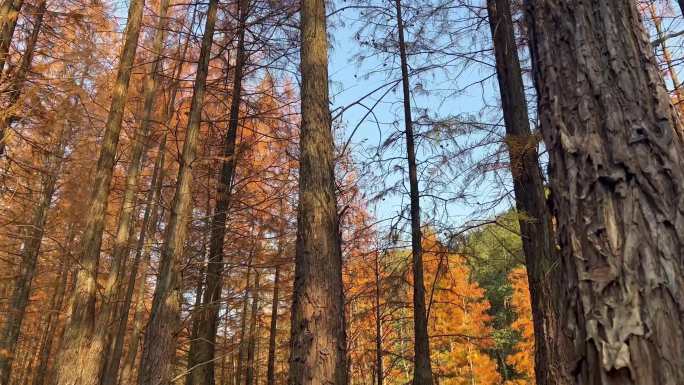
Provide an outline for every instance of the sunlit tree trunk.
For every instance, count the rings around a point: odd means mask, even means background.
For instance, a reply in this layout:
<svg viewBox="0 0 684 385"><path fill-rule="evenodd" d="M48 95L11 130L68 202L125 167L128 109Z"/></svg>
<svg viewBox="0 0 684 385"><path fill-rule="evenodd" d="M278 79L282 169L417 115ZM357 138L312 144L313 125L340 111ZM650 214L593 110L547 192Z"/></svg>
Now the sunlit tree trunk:
<svg viewBox="0 0 684 385"><path fill-rule="evenodd" d="M529 0L527 4L529 36L537 91L540 128L549 154L549 171L561 258L560 276L556 284L562 288L561 320L564 333L572 340L564 356L576 384L671 385L684 383L684 323L681 310L684 306L684 291L682 253L684 246L684 213L681 206L684 193L684 149L681 123L664 85L636 4L630 0L568 1Z"/></svg>
<svg viewBox="0 0 684 385"><path fill-rule="evenodd" d="M216 205L211 221L211 233L209 247L209 257L204 295L199 313L196 318L197 328L197 342L191 346L197 350L190 355L194 361L188 366L195 367L187 378L192 378L187 384L198 384L215 385L215 350L217 329L220 306L224 265L224 255L223 250L226 231L227 214L230 205L231 187L236 165L235 147L239 122L243 74L247 55L245 48L246 23L249 12L249 0L239 0L237 5L239 17L236 57L232 90L228 129L224 138L221 171L217 175L217 190ZM195 366L199 363L203 365Z"/></svg>
<svg viewBox="0 0 684 385"><path fill-rule="evenodd" d="M183 149L171 211L166 230L164 244L161 252L159 274L156 285L150 319L146 330L140 369L139 385L166 385L170 383L176 346L175 335L180 322L181 299L181 285L179 271L187 230L187 224L190 219L192 167L196 157L196 150L204 98L218 5L218 0L210 0L208 7L199 59Z"/></svg>
<svg viewBox="0 0 684 385"><path fill-rule="evenodd" d="M411 231L413 279L414 345L414 370L413 385L433 385L433 377L430 359L429 337L427 327L427 322L422 253L422 239L420 217L420 194L417 173L417 166L410 98L410 89L407 56L402 13L402 5L400 0L395 0L397 28L401 67L404 117L410 193Z"/></svg>
<svg viewBox="0 0 684 385"><path fill-rule="evenodd" d="M536 385L555 384L571 384L571 379L563 367L563 357L560 345L563 337L559 334L557 300L559 293L554 288L558 271L559 257L556 251L551 214L546 204L543 178L537 150L537 136L531 133L523 80L514 33L514 28L510 5L510 0L488 0L487 5L496 61L496 68L506 131L505 141L508 148L521 236L525 257L532 304L535 341L535 363Z"/></svg>
<svg viewBox="0 0 684 385"><path fill-rule="evenodd" d="M24 0L4 0L0 6L0 75L4 71L9 51L16 26L20 13L24 3Z"/></svg>
<svg viewBox="0 0 684 385"><path fill-rule="evenodd" d="M335 187L334 166L334 144L329 107L328 80L328 50L325 0L302 0L301 6L301 111L299 197L293 300L291 312L291 348L289 378L289 385L315 385L320 384L347 385L346 331L345 326L341 247Z"/></svg>
<svg viewBox="0 0 684 385"><path fill-rule="evenodd" d="M141 24L144 5L144 0L131 0L127 26L116 81L114 85L112 98L106 123L103 141L96 169L96 175L87 213L85 228L81 238L80 255L80 264L72 297L70 319L66 327L64 339L57 358L55 384L60 385L94 385L98 383L102 366L101 360L93 359L91 354L104 346L95 346L98 341L93 339L98 265L106 211L116 154L128 92L128 87L134 61Z"/></svg>

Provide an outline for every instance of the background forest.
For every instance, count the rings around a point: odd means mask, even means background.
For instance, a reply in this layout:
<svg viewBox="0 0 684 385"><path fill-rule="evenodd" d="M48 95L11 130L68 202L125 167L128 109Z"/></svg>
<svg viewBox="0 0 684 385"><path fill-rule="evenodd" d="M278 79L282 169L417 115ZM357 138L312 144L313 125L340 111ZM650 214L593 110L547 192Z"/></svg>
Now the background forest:
<svg viewBox="0 0 684 385"><path fill-rule="evenodd" d="M524 207L520 192L535 190L536 208L546 213L552 205L546 167L550 157L541 139L524 12L518 0L338 0L324 2L329 46L319 46L303 15L311 1L277 0L178 1L174 0L1 0L0 29L0 385L115 385L120 384L271 385L288 383L300 341L292 327L308 316L306 305L298 301L296 276L331 270L319 279L329 296L310 300L334 313L339 299L346 340L343 359L349 385L404 385L421 376L417 370L431 370L430 385L536 385L534 312L527 278L546 275L531 264L529 244L546 239L538 261L559 248L539 227L555 228L555 218ZM679 103L682 17L678 3L668 0L633 1L645 26L672 102ZM333 150L308 136L307 97L318 98L329 112L315 115L332 127ZM336 247L316 229L338 236L341 259L320 259L321 271L297 255L329 255L316 247ZM313 86L306 70L328 57L329 77ZM323 198L305 189L330 186ZM550 278L538 290L555 290L557 281ZM504 110L515 99L515 119ZM519 77L504 78L504 65ZM528 170L529 185L516 183ZM334 221L313 215L319 208ZM516 118L523 132L510 131ZM336 292L336 263L342 280ZM318 179L329 170L334 180Z"/></svg>

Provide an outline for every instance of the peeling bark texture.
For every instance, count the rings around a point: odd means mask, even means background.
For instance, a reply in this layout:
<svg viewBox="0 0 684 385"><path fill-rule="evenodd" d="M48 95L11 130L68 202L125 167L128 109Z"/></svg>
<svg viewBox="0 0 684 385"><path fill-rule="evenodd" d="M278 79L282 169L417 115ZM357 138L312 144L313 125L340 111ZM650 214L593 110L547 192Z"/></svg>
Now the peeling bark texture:
<svg viewBox="0 0 684 385"><path fill-rule="evenodd" d="M684 291L682 255L684 247L684 152L681 124L667 92L635 4L626 0L563 1L527 0L528 27L539 106L540 127L549 153L549 170L562 264L559 284L562 288L561 324L571 342L566 357L576 384L671 385L684 384Z"/></svg>
<svg viewBox="0 0 684 385"><path fill-rule="evenodd" d="M291 324L291 349L289 379L289 385L347 385L346 333L345 328L341 246L335 191L334 164L334 144L331 128L328 87L328 46L326 30L325 0L302 0L301 5L301 103L300 164L298 217L295 258L295 270Z"/></svg>
<svg viewBox="0 0 684 385"><path fill-rule="evenodd" d="M554 234L551 214L546 204L543 179L537 149L537 137L531 132L522 74L515 39L510 0L488 0L487 5L490 27L493 39L497 75L506 130L506 143L508 148L514 187L516 207L519 217L520 230L526 262L532 307L532 311L535 340L535 365L536 385L563 385L572 383L571 378L563 366L562 345L564 341L559 333L558 316L558 291L554 287L558 275L559 259L554 241Z"/></svg>
<svg viewBox="0 0 684 385"><path fill-rule="evenodd" d="M180 267L187 230L188 221L191 220L191 195L192 167L196 157L196 150L201 120L201 114L206 88L206 82L217 15L218 0L209 0L204 31L190 109L189 118L171 211L166 230L164 243L161 251L159 273L155 289L149 323L146 330L141 362L139 380L139 385L169 385L171 380L176 346L175 336L180 322L181 301L182 289L180 279Z"/></svg>
<svg viewBox="0 0 684 385"><path fill-rule="evenodd" d="M237 162L235 151L239 120L242 89L242 81L247 55L245 44L246 24L249 12L249 0L240 0L237 5L239 14L238 39L228 129L224 138L221 171L217 174L217 188L216 205L211 221L211 231L209 246L209 254L204 295L196 320L197 330L197 342L191 345L191 360L189 367L195 367L188 376L188 384L194 384L215 385L215 364L216 338L221 298L224 264L224 255L223 250L226 232L227 216L230 205L231 191L231 186ZM202 365L197 366L198 363L207 363Z"/></svg>
<svg viewBox="0 0 684 385"><path fill-rule="evenodd" d="M414 362L413 385L433 385L433 376L430 358L428 327L423 268L423 256L420 211L420 194L417 173L417 165L412 116L411 112L409 75L402 12L402 5L400 0L395 0L396 19L402 78L403 104L406 144L407 160L409 176L410 195L411 232L413 283L414 353Z"/></svg>
<svg viewBox="0 0 684 385"><path fill-rule="evenodd" d="M80 267L77 274L74 291L72 295L70 319L67 324L63 342L57 357L55 381L55 385L96 385L99 381L100 361L91 359L90 353L105 346L94 346L93 335L95 318L96 282L106 210L117 149L128 92L128 87L133 67L144 7L144 0L132 0L129 7L128 20L122 52L106 124L103 141L96 169L96 175L87 213L85 228L81 238L80 253Z"/></svg>

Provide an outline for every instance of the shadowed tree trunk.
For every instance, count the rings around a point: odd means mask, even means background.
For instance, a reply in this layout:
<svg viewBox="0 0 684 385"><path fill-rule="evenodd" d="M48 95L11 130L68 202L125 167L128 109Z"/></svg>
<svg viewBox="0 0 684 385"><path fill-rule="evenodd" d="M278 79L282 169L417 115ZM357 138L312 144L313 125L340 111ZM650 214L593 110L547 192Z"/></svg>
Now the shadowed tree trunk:
<svg viewBox="0 0 684 385"><path fill-rule="evenodd" d="M36 11L33 30L27 41L25 51L21 59L18 69L13 75L8 89L3 92L7 92L7 107L5 111L0 114L0 156L4 155L6 149L6 145L9 135L8 131L12 123L17 119L17 115L13 111L22 94L23 88L31 66L37 43L42 27L43 21L47 6L47 0L41 0ZM0 58L0 75L4 64L4 55L7 55L9 44L5 48L5 27L12 29L8 33L7 39L11 40L16 23L18 14L11 17L0 29ZM23 1L17 3L20 8Z"/></svg>
<svg viewBox="0 0 684 385"><path fill-rule="evenodd" d="M291 349L289 379L289 385L313 385L318 384L347 385L347 364L341 250L334 173L334 144L329 107L328 80L328 50L325 0L302 0L301 5L301 106L300 159L298 221L295 259L295 271L291 323Z"/></svg>
<svg viewBox="0 0 684 385"><path fill-rule="evenodd" d="M382 314L380 304L382 285L380 270L379 252L376 252L374 262L375 288L375 344L376 362L375 366L376 376L376 385L383 385L384 379L383 357L382 346Z"/></svg>
<svg viewBox="0 0 684 385"><path fill-rule="evenodd" d="M12 354L0 354L0 384L5 385L9 384L13 358L13 354L17 351L17 343L27 308L33 278L35 274L49 209L56 190L58 177L62 166L66 143L69 137L68 123L64 122L57 139L57 145L53 153L46 154L44 163L45 173L42 178L40 198L35 207L30 224L24 231L22 257L20 269L20 273L10 298L10 307L0 331L0 351L5 351Z"/></svg>
<svg viewBox="0 0 684 385"><path fill-rule="evenodd" d="M672 385L684 383L684 323L681 310L684 306L684 291L682 253L684 246L684 212L681 207L684 194L684 148L681 123L665 87L635 3L626 0L568 1L529 0L527 4L529 36L537 91L540 127L549 155L549 171L562 265L557 283L562 289L561 320L564 332L571 341L564 356L576 384L589 385L607 384Z"/></svg>
<svg viewBox="0 0 684 385"><path fill-rule="evenodd" d="M510 6L510 0L487 0L490 28L493 39L497 74L506 131L506 143L508 148L521 236L526 262L532 307L532 313L535 339L535 363L536 385L558 384L571 384L569 373L564 371L561 343L558 327L558 291L554 289L558 272L559 259L556 251L551 214L546 204L543 179L537 149L538 137L531 132L522 74L514 34L514 28Z"/></svg>
<svg viewBox="0 0 684 385"><path fill-rule="evenodd" d="M207 77L217 13L218 0L210 0L207 11L202 42L194 87L185 139L170 216L166 229L164 244L161 252L159 274L156 285L149 322L146 330L141 362L139 380L139 385L166 385L170 383L173 368L172 364L176 346L175 336L180 322L181 298L181 285L179 271L187 230L187 224L190 219L192 168L195 158Z"/></svg>
<svg viewBox="0 0 684 385"><path fill-rule="evenodd" d="M414 366L413 385L433 385L433 376L430 359L429 337L427 327L424 280L423 273L421 221L420 216L420 194L417 173L417 166L410 98L410 90L406 46L405 42L401 0L395 0L397 28L401 66L406 146L409 176L410 194L411 229L412 251L414 323Z"/></svg>
<svg viewBox="0 0 684 385"><path fill-rule="evenodd" d="M198 384L215 385L215 352L217 328L220 306L224 265L224 256L223 249L226 230L227 214L230 205L231 187L237 161L235 157L235 147L239 122L243 72L247 56L245 49L245 43L246 23L249 12L249 0L238 0L239 23L238 28L238 38L228 130L224 139L221 170L217 177L217 190L216 205L211 221L211 233L209 247L209 257L203 301L196 321L197 327L197 342L191 345L191 350L196 350L188 355L193 359L188 366L194 368L188 377L187 385Z"/></svg>
<svg viewBox="0 0 684 385"><path fill-rule="evenodd" d="M269 346L267 362L267 385L275 385L275 371L277 327L278 316L279 298L280 272L280 266L279 264L275 266L274 277L274 283L272 303L270 328L269 335ZM281 255L282 251L282 243L279 247L278 255Z"/></svg>
<svg viewBox="0 0 684 385"><path fill-rule="evenodd" d="M246 287L243 295L243 299L240 328L239 342L237 354L236 372L235 379L235 384L240 385L242 382L242 377L244 369L244 364L246 360L247 351L245 342L247 330L247 320L249 300L249 294L252 290L250 286L251 263L254 252L255 246L253 246L250 256L249 263L246 273Z"/></svg>
<svg viewBox="0 0 684 385"><path fill-rule="evenodd" d="M87 213L85 227L81 240L79 260L80 264L72 297L70 319L66 327L64 339L57 358L55 382L58 385L96 385L100 379L98 375L102 366L100 360L92 360L91 354L105 346L95 346L93 338L98 264L106 211L116 154L125 106L128 94L128 87L134 61L141 24L144 5L144 0L132 0L130 4L128 20L121 57L106 124L103 141L96 169L96 175Z"/></svg>
<svg viewBox="0 0 684 385"><path fill-rule="evenodd" d="M255 375L256 371L255 364L255 358L257 334L257 329L259 305L260 276L258 271L255 271L255 280L253 289L252 304L250 320L250 325L247 346L247 367L245 379L245 385L255 385Z"/></svg>

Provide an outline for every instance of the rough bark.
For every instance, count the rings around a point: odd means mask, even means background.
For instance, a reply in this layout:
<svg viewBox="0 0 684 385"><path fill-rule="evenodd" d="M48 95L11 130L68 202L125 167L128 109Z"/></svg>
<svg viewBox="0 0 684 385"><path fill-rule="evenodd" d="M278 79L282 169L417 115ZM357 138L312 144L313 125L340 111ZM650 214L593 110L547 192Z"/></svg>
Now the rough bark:
<svg viewBox="0 0 684 385"><path fill-rule="evenodd" d="M289 379L289 385L304 385L324 384L347 385L346 343L339 221L336 203L334 169L334 144L331 128L328 87L328 51L325 0L302 0L301 5L301 113L299 199L295 260L295 271L291 326L291 349Z"/></svg>
<svg viewBox="0 0 684 385"><path fill-rule="evenodd" d="M404 31L402 13L402 5L400 0L395 0L397 28L401 67L406 146L409 176L410 194L411 231L413 281L414 329L414 366L413 385L433 385L433 376L430 359L429 338L427 327L427 322L422 254L422 239L420 217L420 194L417 176L417 164L415 150L413 125L410 100L410 90L406 46L404 38Z"/></svg>
<svg viewBox="0 0 684 385"><path fill-rule="evenodd" d="M518 211L520 230L525 257L532 304L535 341L535 363L536 385L555 384L568 384L572 382L568 373L563 369L562 337L558 332L558 291L554 290L555 278L558 274L559 256L557 255L551 214L546 204L543 178L537 150L538 137L531 132L522 74L514 34L514 28L510 6L510 0L488 0L487 4L490 27L493 39L497 75L506 131L505 141L508 148L515 195L516 210Z"/></svg>
<svg viewBox="0 0 684 385"><path fill-rule="evenodd" d="M256 371L255 364L255 356L257 340L257 330L259 305L260 277L258 272L255 272L255 280L253 290L249 332L247 346L247 367L245 379L245 385L255 385L255 375Z"/></svg>
<svg viewBox="0 0 684 385"><path fill-rule="evenodd" d="M272 299L271 318L269 336L269 346L267 362L267 385L275 385L275 365L276 353L277 331L278 312L279 304L280 266L276 265L274 273L274 283ZM282 251L282 246L279 246L279 255Z"/></svg>
<svg viewBox="0 0 684 385"><path fill-rule="evenodd" d="M189 355L194 360L188 365L194 368L188 377L187 385L196 384L214 385L215 381L215 353L217 328L221 297L224 265L224 256L223 249L226 231L227 215L230 206L231 186L236 165L235 150L239 120L242 89L242 81L247 55L245 48L246 23L249 12L249 0L239 0L238 5L238 39L228 129L224 138L221 171L217 176L217 188L216 205L211 221L211 233L209 247L209 257L204 295L201 308L196 319L198 336L197 342L190 347L193 352Z"/></svg>
<svg viewBox="0 0 684 385"><path fill-rule="evenodd" d="M562 289L561 324L571 343L565 356L575 383L584 385L605 384L671 385L684 383L684 323L682 315L684 292L682 250L684 246L684 149L681 123L665 87L635 3L626 1L527 1L529 36L537 91L540 127L549 155L549 172L562 264L558 284Z"/></svg>
<svg viewBox="0 0 684 385"><path fill-rule="evenodd" d="M190 219L192 168L195 159L202 109L206 88L206 82L216 20L218 0L210 0L208 8L190 110L189 118L171 211L166 230L164 244L161 252L159 274L156 285L150 318L146 331L141 363L139 381L139 385L169 385L172 373L172 364L176 346L175 335L180 322L181 299L180 264L187 231L187 223Z"/></svg>
<svg viewBox="0 0 684 385"><path fill-rule="evenodd" d="M103 141L96 169L96 175L87 213L85 228L81 238L80 255L80 267L76 279L75 288L71 301L71 315L65 331L64 340L57 358L55 382L58 385L95 385L99 380L98 374L101 368L100 360L91 360L90 353L97 349L104 349L104 346L91 346L95 319L96 281L106 210L123 116L128 93L128 87L134 61L141 24L144 5L144 0L132 0L129 8L128 21L116 80L105 128Z"/></svg>
<svg viewBox="0 0 684 385"><path fill-rule="evenodd" d="M38 258L42 244L44 232L50 206L57 187L57 182L63 160L65 146L69 136L66 122L60 130L55 150L45 156L45 173L42 178L41 195L34 209L30 225L25 228L24 235L22 257L19 276L16 282L10 298L10 307L0 331L0 350L12 353L8 355L0 354L0 384L5 385L9 384L13 358L12 354L17 351L17 343L26 311L33 279L36 272Z"/></svg>

